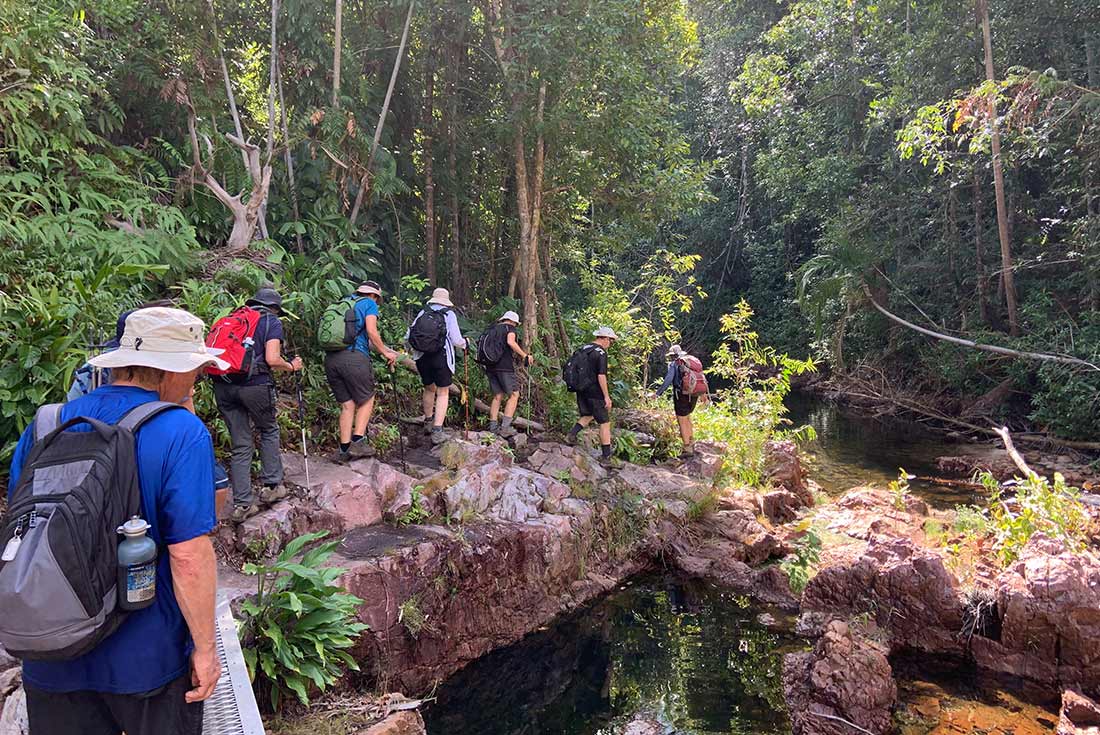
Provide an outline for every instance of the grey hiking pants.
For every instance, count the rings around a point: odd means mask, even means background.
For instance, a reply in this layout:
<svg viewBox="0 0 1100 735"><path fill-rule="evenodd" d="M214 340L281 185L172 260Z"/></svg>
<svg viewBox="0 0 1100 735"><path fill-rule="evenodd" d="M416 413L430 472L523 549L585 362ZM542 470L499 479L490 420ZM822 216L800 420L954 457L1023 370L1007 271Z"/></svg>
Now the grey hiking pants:
<svg viewBox="0 0 1100 735"><path fill-rule="evenodd" d="M275 408L275 389L273 385L239 386L221 382L214 382L214 389L217 406L230 434L232 447L229 475L233 491L233 500L235 505L247 505L253 501L251 477L251 466L254 452L253 429L259 432L261 468L260 482L265 485L273 485L283 482L283 468L280 455L280 437Z"/></svg>

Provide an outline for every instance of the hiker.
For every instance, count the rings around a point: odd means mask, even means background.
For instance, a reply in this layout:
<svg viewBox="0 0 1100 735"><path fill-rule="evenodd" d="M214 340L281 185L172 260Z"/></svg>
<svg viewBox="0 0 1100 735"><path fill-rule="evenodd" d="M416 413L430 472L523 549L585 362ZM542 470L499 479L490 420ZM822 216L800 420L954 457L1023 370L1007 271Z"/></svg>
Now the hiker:
<svg viewBox="0 0 1100 735"><path fill-rule="evenodd" d="M74 372L73 380L67 395L67 401L86 395L99 386L108 384L110 380L110 369L95 368L89 363L85 363ZM138 309L157 307L175 307L174 303L169 298L145 303L135 309L126 310L120 314L116 322L115 336L99 347L106 351L117 349L124 331L126 317Z"/></svg>
<svg viewBox="0 0 1100 735"><path fill-rule="evenodd" d="M88 512L63 516L59 501L52 515L37 515L42 532L25 531L21 544L5 546L5 565L0 565L0 632L8 649L23 652L23 678L30 732L39 735L190 735L202 732L203 701L211 696L221 671L215 644L216 559L209 535L217 524L212 492L214 458L211 436L199 418L176 405L184 401L205 364L222 364L202 342L203 323L188 312L170 308L147 308L130 313L118 348L92 358L92 366L112 369L113 382L63 405L44 407L20 438L12 460L8 493L9 513L40 492L66 493ZM115 528L103 528L103 522L125 511L126 490L131 490L159 554L155 564L155 593L149 605L120 619L114 611L116 596ZM48 452L61 444L60 436L47 447L37 444L36 433L78 417L131 427L136 437L128 466L114 464L121 457L85 423L70 428L62 437L86 436L95 460L75 451L72 464L59 467ZM106 583L111 601L91 607L73 594L97 595ZM21 591L26 568L38 569L33 589ZM86 627L72 628L73 619L103 629L90 638ZM65 520L68 533L46 533ZM34 528L39 505L33 505L28 528ZM96 542L97 535L109 539L111 553L100 553L108 544ZM85 464L83 472L52 472ZM56 660L43 660L46 651L56 651ZM90 482L99 492L84 495ZM48 556L53 566L38 562Z"/></svg>
<svg viewBox="0 0 1100 735"><path fill-rule="evenodd" d="M594 333L592 342L580 348L569 358L564 370L566 386L576 394L579 418L566 437L567 444L575 445L580 432L594 420L598 423L602 458L605 462L611 460L611 430L609 412L612 406L607 377L608 362L607 351L618 337L611 327L601 326Z"/></svg>
<svg viewBox="0 0 1100 735"><path fill-rule="evenodd" d="M283 469L280 453L280 433L276 415L276 390L271 371L294 372L303 369L300 356L288 362L281 353L285 330L279 316L282 312L282 298L274 288L264 286L244 306L253 313L238 310L212 327L210 343L217 348L222 344L216 331L223 322L250 322L253 332L243 340L251 339L247 357L248 369L238 372L228 372L213 378L217 408L229 431L232 445L230 471L234 508L231 519L239 523L259 511L252 489L251 467L254 451L253 428L260 433L261 485L260 501L270 504L284 498L289 493L283 485ZM226 343L239 342L241 335L227 330Z"/></svg>
<svg viewBox="0 0 1100 735"><path fill-rule="evenodd" d="M335 343L335 335L328 337L322 336L322 346L328 350L324 362L325 374L335 399L341 406L339 421L339 449L336 457L337 461L347 461L353 456L370 456L375 452L366 440L367 428L374 409L376 388L372 360L370 354L371 346L385 358L391 368L396 364L399 354L385 345L378 330L379 309L382 293L378 283L364 280L354 293L332 307L331 331L336 332L345 324L350 325L341 339L347 346L330 349ZM329 325L323 319L322 332Z"/></svg>
<svg viewBox="0 0 1100 735"><path fill-rule="evenodd" d="M687 459L694 456L693 425L691 415L695 409L700 395L706 395L709 390L700 360L684 351L680 345L674 343L667 352L668 368L663 382L656 392L658 397L671 387L673 391L673 406L683 447L681 458Z"/></svg>
<svg viewBox="0 0 1100 735"><path fill-rule="evenodd" d="M405 340L412 350L412 354L424 387L422 399L423 417L422 421L434 445L444 441L443 426L449 402L449 392L456 366L455 350L459 348L465 351L468 343L461 334L454 308L447 289L437 287L425 306L416 316L406 333Z"/></svg>
<svg viewBox="0 0 1100 735"><path fill-rule="evenodd" d="M516 385L515 364L516 356L528 367L533 361L531 354L524 351L519 344L516 335L519 319L517 312L509 310L491 327L482 335L477 344L477 360L485 370L493 397L490 406L489 430L506 438L513 436L518 432L511 425L518 406L520 394ZM497 420L506 395L503 419Z"/></svg>

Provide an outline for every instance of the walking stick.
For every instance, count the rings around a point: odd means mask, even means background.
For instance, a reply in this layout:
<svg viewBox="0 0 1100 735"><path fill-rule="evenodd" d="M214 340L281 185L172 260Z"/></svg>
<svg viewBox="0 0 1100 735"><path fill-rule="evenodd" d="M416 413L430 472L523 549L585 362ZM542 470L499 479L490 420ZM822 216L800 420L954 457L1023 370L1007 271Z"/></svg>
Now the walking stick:
<svg viewBox="0 0 1100 735"><path fill-rule="evenodd" d="M311 488L311 484L308 458L306 433L305 407L302 380L302 370L295 371L296 383L296 389L298 405L298 415L301 433L301 444L303 459L307 493Z"/></svg>
<svg viewBox="0 0 1100 735"><path fill-rule="evenodd" d="M392 364L388 367L391 375L391 385L393 390L395 405L395 416L396 420L395 424L399 435L399 451L402 468L402 472L407 473L407 467L405 457L404 441L401 424L401 412L400 395L396 381L396 366Z"/></svg>
<svg viewBox="0 0 1100 735"><path fill-rule="evenodd" d="M462 397L465 409L465 428L464 439L469 442L470 426L470 399L468 393L469 389L468 348L463 350L464 376L465 383L463 388Z"/></svg>

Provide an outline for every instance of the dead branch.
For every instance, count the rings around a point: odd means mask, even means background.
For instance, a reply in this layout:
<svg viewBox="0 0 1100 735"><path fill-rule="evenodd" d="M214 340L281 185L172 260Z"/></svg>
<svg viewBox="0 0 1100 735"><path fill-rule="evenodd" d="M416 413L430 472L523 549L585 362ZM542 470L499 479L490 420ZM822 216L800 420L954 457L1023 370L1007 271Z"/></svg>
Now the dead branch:
<svg viewBox="0 0 1100 735"><path fill-rule="evenodd" d="M1008 348L978 343L971 340L950 336L921 327L892 313L876 302L868 286L864 284L863 289L866 296L875 309L894 322L919 333L939 340L983 351L1024 359L1079 366L1100 372L1100 367L1084 360L1068 356L1046 353L1040 353L1015 350Z"/></svg>
<svg viewBox="0 0 1100 735"><path fill-rule="evenodd" d="M390 80L376 127L366 165L349 219L350 226L354 227L369 184L370 172L380 141L382 132L408 40L409 30L415 7L415 0L410 0L409 6L397 54L392 71Z"/></svg>
<svg viewBox="0 0 1100 735"><path fill-rule="evenodd" d="M138 227L133 223L129 221L123 221L109 214L104 216L104 222L108 225L128 234L140 236L145 234L144 229Z"/></svg>
<svg viewBox="0 0 1100 735"><path fill-rule="evenodd" d="M995 428L994 426L993 431L1000 437L1004 444L1006 450L1016 467L1029 479L1036 481L1040 479L1039 475L1030 468L1022 456L1014 446L1012 438L1007 427Z"/></svg>
<svg viewBox="0 0 1100 735"><path fill-rule="evenodd" d="M852 728L867 735L875 735L874 733L848 720L841 717L809 710L809 713L815 716L840 722L851 727Z"/></svg>

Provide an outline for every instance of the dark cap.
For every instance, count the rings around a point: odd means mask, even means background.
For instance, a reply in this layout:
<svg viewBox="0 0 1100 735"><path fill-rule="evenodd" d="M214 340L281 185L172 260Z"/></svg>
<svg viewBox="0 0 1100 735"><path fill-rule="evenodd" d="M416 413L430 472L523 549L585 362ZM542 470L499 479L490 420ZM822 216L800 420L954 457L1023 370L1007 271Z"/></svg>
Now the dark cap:
<svg viewBox="0 0 1100 735"><path fill-rule="evenodd" d="M244 303L248 306L262 306L270 309L274 311L282 311L282 297L273 287L265 286L258 289L254 296Z"/></svg>

